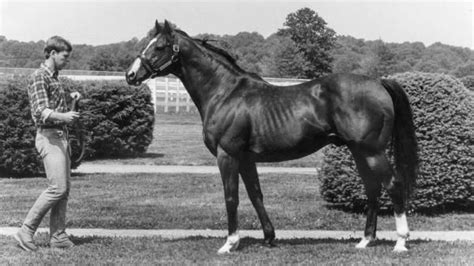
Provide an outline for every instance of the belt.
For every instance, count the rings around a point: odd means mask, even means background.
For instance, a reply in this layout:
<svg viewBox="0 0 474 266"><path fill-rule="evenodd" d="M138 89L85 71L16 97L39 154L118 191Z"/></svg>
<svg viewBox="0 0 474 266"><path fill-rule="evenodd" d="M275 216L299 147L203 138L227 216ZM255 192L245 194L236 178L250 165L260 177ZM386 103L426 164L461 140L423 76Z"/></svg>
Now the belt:
<svg viewBox="0 0 474 266"><path fill-rule="evenodd" d="M65 126L55 125L42 125L37 128L42 129L51 129L62 130L66 130L66 127Z"/></svg>

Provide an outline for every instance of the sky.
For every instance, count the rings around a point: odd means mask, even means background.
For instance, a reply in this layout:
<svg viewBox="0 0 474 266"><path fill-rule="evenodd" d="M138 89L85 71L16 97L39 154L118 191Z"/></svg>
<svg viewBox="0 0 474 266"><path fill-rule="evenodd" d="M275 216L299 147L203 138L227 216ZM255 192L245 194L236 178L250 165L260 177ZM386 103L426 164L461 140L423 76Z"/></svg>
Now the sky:
<svg viewBox="0 0 474 266"><path fill-rule="evenodd" d="M422 42L427 46L436 42L474 49L474 14L474 0L445 1L357 0L294 1L258 0L253 1L227 0L193 0L184 1L178 0L59 0L46 1L19 0L0 0L0 35L5 36L8 40L33 41L45 40L54 35L63 36L74 44L85 44L96 45L114 43L130 40L135 37L142 39L153 26L155 20L163 21L167 19L192 36L202 33L209 33L221 35L234 35L240 32L257 32L266 37L283 28L287 15L305 7L311 8L327 22L327 26L333 29L339 35L348 35L361 39L400 43L405 42Z"/></svg>

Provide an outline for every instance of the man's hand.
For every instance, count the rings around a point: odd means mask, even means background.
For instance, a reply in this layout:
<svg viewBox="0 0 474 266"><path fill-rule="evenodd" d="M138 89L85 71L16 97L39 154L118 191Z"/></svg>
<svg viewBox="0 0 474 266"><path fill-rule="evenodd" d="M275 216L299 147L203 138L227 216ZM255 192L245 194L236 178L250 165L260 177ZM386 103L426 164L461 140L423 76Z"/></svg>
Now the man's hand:
<svg viewBox="0 0 474 266"><path fill-rule="evenodd" d="M73 99L78 100L81 98L81 94L78 92L74 92L70 93L70 95Z"/></svg>
<svg viewBox="0 0 474 266"><path fill-rule="evenodd" d="M68 124L72 122L77 118L79 118L80 114L78 113L80 112L70 111L65 113L55 112L51 113L50 118L57 120L62 121Z"/></svg>

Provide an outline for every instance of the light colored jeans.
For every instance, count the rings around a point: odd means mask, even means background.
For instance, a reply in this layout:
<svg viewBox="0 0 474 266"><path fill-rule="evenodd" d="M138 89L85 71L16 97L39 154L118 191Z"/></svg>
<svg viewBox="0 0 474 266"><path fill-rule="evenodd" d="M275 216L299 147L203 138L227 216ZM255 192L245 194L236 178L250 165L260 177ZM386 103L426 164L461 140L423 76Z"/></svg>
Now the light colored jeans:
<svg viewBox="0 0 474 266"><path fill-rule="evenodd" d="M47 189L40 195L28 213L24 222L22 228L33 235L36 231L46 213L51 209L50 220L50 237L57 236L65 232L65 228L67 204L70 187L70 158L67 131L55 129L38 129L35 142L37 149L43 161L47 178L49 182Z"/></svg>

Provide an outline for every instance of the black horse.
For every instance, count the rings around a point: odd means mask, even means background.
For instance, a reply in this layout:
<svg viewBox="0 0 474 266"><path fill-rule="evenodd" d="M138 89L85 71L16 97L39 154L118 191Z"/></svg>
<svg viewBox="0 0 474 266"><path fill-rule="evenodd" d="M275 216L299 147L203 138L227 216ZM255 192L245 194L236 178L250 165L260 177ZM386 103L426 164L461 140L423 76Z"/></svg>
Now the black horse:
<svg viewBox="0 0 474 266"><path fill-rule="evenodd" d="M155 22L155 34L145 49L135 60L126 73L126 79L129 84L136 85L149 78L173 74L181 80L199 111L203 124L203 134L205 145L216 158L223 182L228 221L228 239L218 253L229 252L236 249L239 243L237 209L239 204L238 193L239 173L244 182L250 199L262 224L265 244L272 247L276 232L265 210L255 162L273 162L299 158L310 154L329 144L346 145L353 155L359 172L364 182L368 199L368 211L364 237L356 247L364 248L376 237L377 202L383 183L393 201L398 238L394 251L406 251L405 243L409 233L405 213L408 196L415 183L417 164L417 147L411 110L407 96L399 84L391 80L375 80L364 76L349 74L336 74L292 86L282 87L272 85L256 75L242 70L228 53L201 40L191 38L185 32L172 28L166 20L163 27ZM385 153L391 143L393 147L396 169L394 173Z"/></svg>

